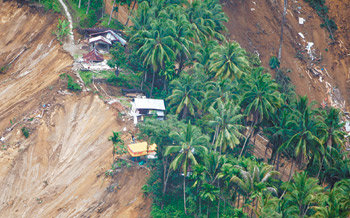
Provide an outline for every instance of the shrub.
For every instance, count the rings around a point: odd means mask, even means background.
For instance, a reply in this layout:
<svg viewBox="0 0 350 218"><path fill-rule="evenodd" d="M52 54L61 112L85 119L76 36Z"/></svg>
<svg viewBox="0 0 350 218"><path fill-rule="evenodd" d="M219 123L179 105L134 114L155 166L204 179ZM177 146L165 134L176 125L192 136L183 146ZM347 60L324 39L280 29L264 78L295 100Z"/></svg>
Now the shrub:
<svg viewBox="0 0 350 218"><path fill-rule="evenodd" d="M28 138L30 133L29 134L29 129L25 127L24 126L21 130L23 135L26 137L24 138Z"/></svg>
<svg viewBox="0 0 350 218"><path fill-rule="evenodd" d="M57 26L56 32L55 30L54 33L56 35L57 39L60 43L61 45L62 43L62 42L69 34L70 36L70 32L69 23L68 21L59 19Z"/></svg>
<svg viewBox="0 0 350 218"><path fill-rule="evenodd" d="M7 65L3 65L5 66L0 67L0 74L5 74L9 68L11 66Z"/></svg>
<svg viewBox="0 0 350 218"><path fill-rule="evenodd" d="M80 71L79 74L83 81L85 85L87 85L91 84L92 80L93 73L90 71Z"/></svg>
<svg viewBox="0 0 350 218"><path fill-rule="evenodd" d="M69 75L67 75L68 78L67 89L74 91L80 91L81 89L80 85L78 83L74 82L74 79Z"/></svg>
<svg viewBox="0 0 350 218"><path fill-rule="evenodd" d="M269 65L271 69L275 69L280 67L280 63L277 57L275 56L273 56L270 58Z"/></svg>

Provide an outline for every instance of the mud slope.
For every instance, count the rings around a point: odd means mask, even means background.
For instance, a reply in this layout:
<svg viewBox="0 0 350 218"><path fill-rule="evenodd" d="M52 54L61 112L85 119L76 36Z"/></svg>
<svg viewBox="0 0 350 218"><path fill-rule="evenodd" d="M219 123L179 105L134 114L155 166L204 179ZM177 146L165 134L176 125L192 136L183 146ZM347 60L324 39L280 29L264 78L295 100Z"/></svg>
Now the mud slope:
<svg viewBox="0 0 350 218"><path fill-rule="evenodd" d="M303 1L299 1L289 1L289 6L286 17L287 19L284 34L284 40L282 54L282 61L281 66L292 70L290 76L296 88L297 93L303 95L307 94L312 99L321 102L327 98L326 103L345 102L349 106L350 98L347 80L350 73L350 56L346 54L343 42L349 45L349 26L344 25L350 19L349 4L342 1L328 0L337 3L337 5L332 5L330 12L331 16L338 13L342 14L335 19L340 29L336 34L336 39L334 43L328 38L329 34L325 29L320 28L321 20L313 9ZM237 41L250 52L256 52L259 54L264 66L268 67L269 58L273 55L277 55L278 51L280 34L280 24L283 8L282 4L284 0L238 1L231 1L223 2L223 8L229 19L227 26L230 34L230 38ZM322 82L318 76L313 76L307 69L315 66L328 70L323 72L324 76ZM310 60L310 56L305 49L308 42L313 42L314 44L312 48L313 54L319 61L311 65ZM298 52L303 52L304 59L296 58ZM299 17L306 20L304 24L299 24ZM333 98L329 98L331 89ZM327 87L327 83L331 84L331 88ZM304 39L298 34L303 33ZM340 90L341 96L336 93Z"/></svg>
<svg viewBox="0 0 350 218"><path fill-rule="evenodd" d="M0 12L0 66L4 66L11 63L9 70L3 75L0 74L0 97L1 101L0 108L0 131L3 131L5 127L9 124L11 119L17 119L35 106L37 102L35 99L38 93L55 81L59 76L59 74L63 69L72 64L72 58L62 50L51 32L55 29L57 16L52 14L41 15L33 10L31 10L26 7L18 8L15 1L1 3Z"/></svg>
<svg viewBox="0 0 350 218"><path fill-rule="evenodd" d="M110 217L123 214L127 217L131 217L131 214L138 214L138 209L144 211L146 207L142 196L141 188L146 178L146 171L141 169L135 169L116 175L117 183L122 188L115 193L106 192L111 183L110 178L106 178L104 174L112 161L112 147L108 139L112 131L121 131L124 123L115 121L114 114L97 96L90 96L82 97L78 100L76 96L62 96L57 99L58 104L51 102L51 109L44 115L43 119L37 119L41 123L27 140L18 139L18 129L13 130L12 136L8 137L8 141L13 142L18 140L19 150L15 149L10 153L6 151L1 151L2 160L9 159L9 155L17 153L12 162L2 163L1 168L8 167L5 173L1 175L0 189L4 191L0 192L0 217L65 217L99 215L103 217Z"/></svg>
<svg viewBox="0 0 350 218"><path fill-rule="evenodd" d="M126 127L129 131L132 124L117 119L116 112L107 105L96 95L84 93L70 93L65 90L66 82L59 79L59 75L70 71L72 58L62 50L52 34L57 24L57 15L40 13L25 6L19 8L14 1L4 3L0 1L0 67L11 63L9 70L0 76L0 213L0 217L137 217L145 217L149 216L151 201L143 199L141 188L147 178L147 170L133 167L117 174L113 179L104 175L105 171L111 167L112 159L112 146L108 139L113 131L120 131ZM23 136L21 130L22 126L28 128L31 133L27 139ZM128 141L128 133L122 135ZM113 186L120 187L111 192Z"/></svg>

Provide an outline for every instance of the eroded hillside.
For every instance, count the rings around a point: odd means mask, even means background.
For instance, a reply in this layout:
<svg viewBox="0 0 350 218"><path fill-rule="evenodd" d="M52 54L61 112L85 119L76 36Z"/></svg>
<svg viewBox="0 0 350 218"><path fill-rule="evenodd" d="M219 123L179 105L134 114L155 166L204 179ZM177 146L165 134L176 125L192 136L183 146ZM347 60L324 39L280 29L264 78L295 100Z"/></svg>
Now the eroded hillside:
<svg viewBox="0 0 350 218"><path fill-rule="evenodd" d="M346 48L349 43L349 34L350 30L346 20L350 19L349 8L348 3L344 1L336 1L336 5L329 1L330 6L330 18L335 17L335 21L338 25L340 29L336 32L336 40L332 41L329 37L329 33L325 29L320 27L322 23L320 18L312 8L308 4L303 1L289 1L284 32L284 36L281 67L291 69L292 73L289 74L298 94L303 95L307 94L312 100L316 100L321 103L323 102L340 106L345 101L348 109L350 99L349 96L349 85L347 81L350 73L350 57ZM237 41L250 52L258 53L265 67L268 67L269 59L273 55L277 56L280 40L281 23L283 4L282 0L264 0L260 1L224 1L223 8L229 19L227 26L230 34L230 38ZM314 68L321 69L322 76L313 75L309 70ZM299 17L305 20L303 24L299 24ZM313 43L309 51L306 46L310 43ZM335 16L338 12L340 16Z"/></svg>
<svg viewBox="0 0 350 218"><path fill-rule="evenodd" d="M0 75L0 179L0 217L119 217L148 217L151 203L144 199L141 188L147 177L147 170L139 167L132 167L120 172L112 178L105 176L105 172L111 167L112 159L112 145L108 138L114 131L121 131L126 127L129 131L132 124L117 118L116 111L97 96L83 92L79 94L67 92L65 81L61 80L59 75L63 73L69 73L73 62L72 57L62 49L52 33L57 24L57 15L42 12L27 6L20 6L15 2L0 2L0 66L9 66L5 73ZM26 140L21 131L23 127L28 128L30 135ZM124 134L124 139L128 142L130 136Z"/></svg>

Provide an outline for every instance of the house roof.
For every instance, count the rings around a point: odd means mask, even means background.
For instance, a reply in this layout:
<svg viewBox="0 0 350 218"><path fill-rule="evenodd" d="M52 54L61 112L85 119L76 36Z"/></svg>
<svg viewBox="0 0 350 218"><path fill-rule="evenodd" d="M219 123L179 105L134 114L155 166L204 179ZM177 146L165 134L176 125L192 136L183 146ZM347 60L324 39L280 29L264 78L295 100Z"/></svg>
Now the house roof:
<svg viewBox="0 0 350 218"><path fill-rule="evenodd" d="M119 34L111 30L106 30L106 31L94 33L89 36L98 36L103 35L109 33L115 38L115 40L119 41L123 46L126 44L126 40L122 38L123 37Z"/></svg>
<svg viewBox="0 0 350 218"><path fill-rule="evenodd" d="M100 41L110 45L112 45L112 42L104 37L100 35L100 36L93 37L89 39L89 43L94 43Z"/></svg>
<svg viewBox="0 0 350 218"><path fill-rule="evenodd" d="M131 156L134 157L143 156L148 154L153 153L156 151L157 146L156 144L148 145L149 144L146 142L139 142L141 143L130 144L126 147L128 147L128 150ZM148 149L147 147L148 146Z"/></svg>
<svg viewBox="0 0 350 218"><path fill-rule="evenodd" d="M164 100L160 99L156 99L142 98L135 98L134 100L135 108L138 109L146 109L161 110L165 110Z"/></svg>
<svg viewBox="0 0 350 218"><path fill-rule="evenodd" d="M83 54L83 58L86 63L91 62L102 62L104 60L103 56L98 53L94 48L93 50L88 53L84 55Z"/></svg>

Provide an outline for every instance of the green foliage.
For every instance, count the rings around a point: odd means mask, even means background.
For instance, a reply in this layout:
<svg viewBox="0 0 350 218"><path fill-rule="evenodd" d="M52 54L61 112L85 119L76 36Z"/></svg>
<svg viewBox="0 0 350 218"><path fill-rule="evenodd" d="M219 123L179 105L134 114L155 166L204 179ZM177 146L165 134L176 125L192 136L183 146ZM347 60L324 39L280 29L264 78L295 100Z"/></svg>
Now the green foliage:
<svg viewBox="0 0 350 218"><path fill-rule="evenodd" d="M292 100L296 98L296 95L294 91L294 86L291 81L290 77L287 75L292 71L288 69L278 69L275 76L276 83L279 85L278 89L285 101L290 103Z"/></svg>
<svg viewBox="0 0 350 218"><path fill-rule="evenodd" d="M109 15L107 15L103 16L100 20L100 26L107 28L109 28L119 30L123 30L125 28L123 24L118 21L117 19L111 18L111 21L109 25L108 24L109 19Z"/></svg>
<svg viewBox="0 0 350 218"><path fill-rule="evenodd" d="M118 77L112 72L107 76L107 82L112 85L121 87L132 88L139 88L140 84L140 78L138 75L131 73L130 74L126 73L120 73Z"/></svg>
<svg viewBox="0 0 350 218"><path fill-rule="evenodd" d="M270 60L269 61L269 65L271 69L278 69L280 67L280 63L277 57L275 56L271 56Z"/></svg>
<svg viewBox="0 0 350 218"><path fill-rule="evenodd" d="M81 89L82 89L78 83L74 82L74 79L72 78L73 77L67 74L66 77L67 75L68 80L67 85L67 89L71 90L72 91L81 91Z"/></svg>
<svg viewBox="0 0 350 218"><path fill-rule="evenodd" d="M120 132L114 132L113 130L113 135L109 137L109 141L112 141L113 143L113 155L115 154L119 155L127 153L127 149L125 145L124 146L124 141L121 139Z"/></svg>
<svg viewBox="0 0 350 218"><path fill-rule="evenodd" d="M119 43L115 43L112 48L110 50L110 54L114 57L110 60L108 60L108 64L111 68L115 68L115 66L118 70L121 66L123 68L126 61L126 52L125 47L124 47Z"/></svg>
<svg viewBox="0 0 350 218"><path fill-rule="evenodd" d="M225 29L223 23L227 18L223 13L219 2L206 0L193 2L158 0L149 0L140 3L132 18L133 26L125 32L131 36L126 52L122 47L117 48L111 62L112 66L119 65L128 72L120 78L113 76L109 77L109 82L125 87L130 79L120 79L127 75L139 77L140 88L153 89L156 97L167 99L167 119L161 122L155 118L148 118L138 126L140 131L139 137L157 145L157 160L150 162L151 174L147 184L143 188L145 195L153 199L152 216L159 217L215 216L226 217L270 217L309 216L340 217L348 215L348 185L347 181L350 177L350 164L344 146L346 141L340 112L332 108L318 109L304 97L297 98L287 70L281 69L277 57L271 57L270 67L276 70L276 81L262 65L257 54L249 54L235 42L227 42L223 36ZM283 182L278 172L282 160L291 162L290 182ZM268 139L264 158L257 159L254 155L256 145L262 146L259 134ZM295 165L301 172L293 177ZM264 159L268 159L271 164L263 163Z"/></svg>
<svg viewBox="0 0 350 218"><path fill-rule="evenodd" d="M79 74L83 81L86 86L92 83L93 72L89 71L79 71Z"/></svg>
<svg viewBox="0 0 350 218"><path fill-rule="evenodd" d="M57 39L60 43L61 45L62 43L62 42L69 34L70 36L70 32L69 23L67 20L63 20L59 19L57 26L57 28L54 32L55 36L56 34Z"/></svg>
<svg viewBox="0 0 350 218"><path fill-rule="evenodd" d="M334 20L330 19L328 15L328 8L325 4L325 0L305 0L303 1L308 2L311 7L315 9L318 15L322 18L324 23L320 25L322 26L320 27L326 27L330 34L330 38L334 40L333 36L333 32L335 32L338 28Z"/></svg>
<svg viewBox="0 0 350 218"><path fill-rule="evenodd" d="M34 1L38 2L44 6L45 10L51 10L56 13L60 13L61 11L61 6L59 2L57 1L59 0L34 0Z"/></svg>
<svg viewBox="0 0 350 218"><path fill-rule="evenodd" d="M21 130L24 137L25 135L25 138L28 138L30 134L29 129L26 127L22 127Z"/></svg>
<svg viewBox="0 0 350 218"><path fill-rule="evenodd" d="M0 74L5 74L7 72L10 67L10 65L5 65L1 67L0 68Z"/></svg>
<svg viewBox="0 0 350 218"><path fill-rule="evenodd" d="M67 0L69 4L72 9L72 11L71 11L76 22L74 22L78 27L85 28L93 27L98 21L100 18L102 14L103 2L103 0L92 0L86 1L82 0L81 3L81 8L78 8L78 6L79 0ZM88 11L88 2L90 2L90 6Z"/></svg>

